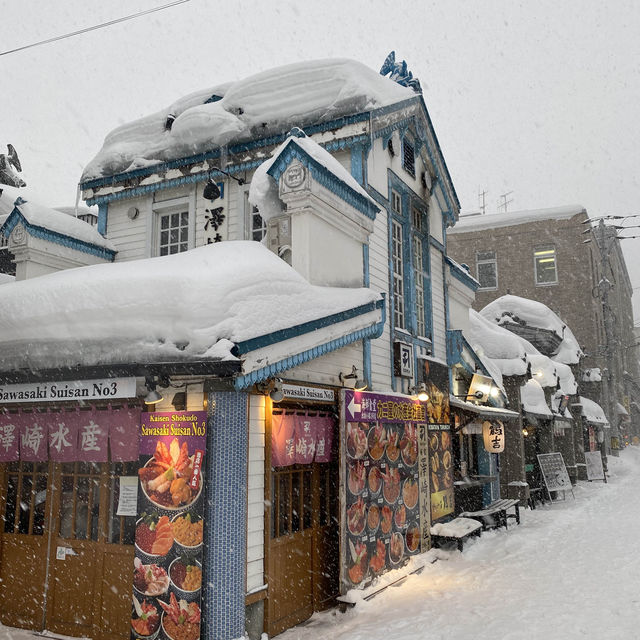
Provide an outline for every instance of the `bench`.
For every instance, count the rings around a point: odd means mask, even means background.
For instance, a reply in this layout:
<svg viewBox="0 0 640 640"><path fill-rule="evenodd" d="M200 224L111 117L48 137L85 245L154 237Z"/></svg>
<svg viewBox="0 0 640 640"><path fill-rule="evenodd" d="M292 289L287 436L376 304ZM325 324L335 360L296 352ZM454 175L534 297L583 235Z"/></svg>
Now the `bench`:
<svg viewBox="0 0 640 640"><path fill-rule="evenodd" d="M517 524L520 525L519 500L511 499L501 499L495 501L485 508L477 511L460 513L460 517L471 518L481 522L483 530L503 526L508 529L508 518L514 518ZM509 514L508 510L514 508L514 513Z"/></svg>
<svg viewBox="0 0 640 640"><path fill-rule="evenodd" d="M431 537L433 546L440 547L450 542L454 542L460 552L462 552L464 543L467 539L473 536L480 536L483 524L474 519L462 517L459 517L447 522L437 523L430 527Z"/></svg>

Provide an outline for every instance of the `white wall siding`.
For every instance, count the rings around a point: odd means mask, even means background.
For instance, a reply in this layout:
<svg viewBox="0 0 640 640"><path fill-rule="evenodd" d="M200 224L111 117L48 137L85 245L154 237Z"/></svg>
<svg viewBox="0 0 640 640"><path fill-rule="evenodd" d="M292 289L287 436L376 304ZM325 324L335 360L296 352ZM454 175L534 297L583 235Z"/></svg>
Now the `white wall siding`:
<svg viewBox="0 0 640 640"><path fill-rule="evenodd" d="M263 395L250 395L249 400L249 447L248 458L249 462L248 483L247 555L247 592L254 590L264 584L264 503L265 449L265 400Z"/></svg>
<svg viewBox="0 0 640 640"><path fill-rule="evenodd" d="M147 248L147 226L152 209L152 196L146 196L141 198L129 199L122 201L113 201L108 204L107 224L106 237L113 242L118 251L115 260L117 262L141 259L148 257ZM132 207L138 208L139 213L133 221L128 217L127 212Z"/></svg>
<svg viewBox="0 0 640 640"><path fill-rule="evenodd" d="M282 373L283 378L301 382L312 382L335 386L341 386L338 376L340 372L349 373L354 365L362 372L363 362L363 350L362 341L358 341L350 345L312 360L292 369Z"/></svg>
<svg viewBox="0 0 640 640"><path fill-rule="evenodd" d="M443 256L439 249L432 246L430 250L431 258L432 307L433 319L433 355L438 358L446 361L447 354L446 347L446 319L444 297L443 262Z"/></svg>

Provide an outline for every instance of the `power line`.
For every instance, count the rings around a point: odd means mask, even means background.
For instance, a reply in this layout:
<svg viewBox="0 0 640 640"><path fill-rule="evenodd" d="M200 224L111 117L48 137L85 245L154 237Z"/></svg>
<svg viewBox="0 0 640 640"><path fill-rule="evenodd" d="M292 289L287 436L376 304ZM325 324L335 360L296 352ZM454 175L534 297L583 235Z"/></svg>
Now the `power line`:
<svg viewBox="0 0 640 640"><path fill-rule="evenodd" d="M173 6L188 2L191 0L175 0L174 2L154 8L150 9L102 23L76 31L37 42L0 53L0 57L6 55L42 45L47 44L102 28L123 22L135 18L155 12L160 11Z"/></svg>

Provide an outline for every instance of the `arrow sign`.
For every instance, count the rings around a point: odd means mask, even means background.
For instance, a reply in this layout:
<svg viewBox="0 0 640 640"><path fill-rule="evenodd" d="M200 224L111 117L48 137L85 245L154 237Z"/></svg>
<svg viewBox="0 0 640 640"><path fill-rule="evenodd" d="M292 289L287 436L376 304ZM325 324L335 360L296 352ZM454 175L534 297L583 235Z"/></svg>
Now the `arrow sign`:
<svg viewBox="0 0 640 640"><path fill-rule="evenodd" d="M359 417L361 410L361 404L355 402L355 395L351 394L351 398L347 406L347 410L350 414L350 420L355 420ZM356 417L356 413L358 414Z"/></svg>

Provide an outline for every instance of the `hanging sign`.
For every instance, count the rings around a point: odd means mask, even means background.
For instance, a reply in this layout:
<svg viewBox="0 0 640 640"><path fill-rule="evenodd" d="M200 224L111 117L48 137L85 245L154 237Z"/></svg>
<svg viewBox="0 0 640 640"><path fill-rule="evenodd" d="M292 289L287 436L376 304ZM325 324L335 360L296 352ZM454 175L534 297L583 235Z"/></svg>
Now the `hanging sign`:
<svg viewBox="0 0 640 640"><path fill-rule="evenodd" d="M0 386L0 404L6 404L28 402L56 402L74 400L92 401L99 400L110 400L116 398L130 398L136 396L136 381L134 376L129 378L113 378L90 380L30 383Z"/></svg>
<svg viewBox="0 0 640 640"><path fill-rule="evenodd" d="M503 453L505 446L505 431L504 424L500 421L496 420L488 421L489 420L482 422L482 429L484 445L485 450L490 453Z"/></svg>
<svg viewBox="0 0 640 640"><path fill-rule="evenodd" d="M187 412L170 412L142 413L140 429L140 462L138 490L138 519L136 523L132 610L131 615L131 640L138 640L142 637L156 637L162 628L161 637L175 640L182 638L197 640L200 636L203 531L204 525L204 474L207 416L205 411Z"/></svg>

